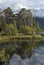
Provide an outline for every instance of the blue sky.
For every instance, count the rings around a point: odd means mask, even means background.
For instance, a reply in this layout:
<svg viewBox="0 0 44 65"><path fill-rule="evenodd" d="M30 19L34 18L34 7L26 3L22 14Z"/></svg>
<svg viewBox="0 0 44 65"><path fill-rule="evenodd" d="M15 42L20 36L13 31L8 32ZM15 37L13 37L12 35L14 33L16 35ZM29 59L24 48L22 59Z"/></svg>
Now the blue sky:
<svg viewBox="0 0 44 65"><path fill-rule="evenodd" d="M34 11L36 15L39 16L44 16L44 0L0 0L0 8L4 9L5 8L9 6L10 7L14 10L12 11L20 10L21 8L32 9L33 13Z"/></svg>

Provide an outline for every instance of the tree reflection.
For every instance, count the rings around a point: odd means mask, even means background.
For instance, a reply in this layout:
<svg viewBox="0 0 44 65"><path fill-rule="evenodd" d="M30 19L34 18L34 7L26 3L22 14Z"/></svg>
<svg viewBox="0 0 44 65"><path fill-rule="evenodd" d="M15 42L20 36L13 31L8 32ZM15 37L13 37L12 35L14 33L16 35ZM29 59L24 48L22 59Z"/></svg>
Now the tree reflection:
<svg viewBox="0 0 44 65"><path fill-rule="evenodd" d="M16 41L6 42L6 47L4 47L4 44L3 47L1 49L5 48L4 52L3 51L3 55L5 55L3 59L4 59L5 59L5 60L3 60L3 62L6 62L6 60L7 59L9 61L13 55L14 54L18 54L22 59L27 58L31 58L34 53L35 48L38 48L40 44L39 42L33 41L28 40L30 41L17 41L19 40ZM2 45L1 43L0 45ZM0 55L1 55L1 54L0 53ZM2 55L2 57L3 57L3 56Z"/></svg>
<svg viewBox="0 0 44 65"><path fill-rule="evenodd" d="M14 43L12 42L13 43L8 42L9 44L8 48L7 46L6 49L6 54L9 54L10 57L15 53L21 56L21 58L27 58L25 57L30 58L32 55L34 50L32 49L38 48L40 44L37 43L39 42L30 41L24 42L26 41L18 41Z"/></svg>

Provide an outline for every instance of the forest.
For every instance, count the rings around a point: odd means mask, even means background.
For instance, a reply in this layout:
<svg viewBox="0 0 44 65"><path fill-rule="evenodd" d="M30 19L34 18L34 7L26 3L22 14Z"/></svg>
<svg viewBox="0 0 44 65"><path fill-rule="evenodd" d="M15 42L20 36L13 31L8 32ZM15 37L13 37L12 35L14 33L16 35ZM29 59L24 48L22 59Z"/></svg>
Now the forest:
<svg viewBox="0 0 44 65"><path fill-rule="evenodd" d="M25 52L28 53L29 56L27 57L31 57L32 53L32 49L36 47L36 49L39 45L37 42L40 40L44 39L44 37L41 36L40 33L41 32L43 31L40 26L38 22L36 21L35 20L35 19L31 11L32 10L27 10L24 8L21 9L18 13L14 13L10 7L7 7L7 8L3 10L1 8L0 11L0 57L2 60L2 62L5 62L6 57L9 61L10 59L13 54L13 53L17 53L18 54L23 58L25 58ZM34 44L35 43L37 44Z"/></svg>
<svg viewBox="0 0 44 65"><path fill-rule="evenodd" d="M1 8L0 11L0 34L14 34L21 33L25 35L30 35L34 33L37 34L39 34L40 31L42 31L40 27L38 22L36 22L31 12L31 10L26 10L25 8L21 9L18 13L15 14L10 7L7 7L7 8L3 10Z"/></svg>

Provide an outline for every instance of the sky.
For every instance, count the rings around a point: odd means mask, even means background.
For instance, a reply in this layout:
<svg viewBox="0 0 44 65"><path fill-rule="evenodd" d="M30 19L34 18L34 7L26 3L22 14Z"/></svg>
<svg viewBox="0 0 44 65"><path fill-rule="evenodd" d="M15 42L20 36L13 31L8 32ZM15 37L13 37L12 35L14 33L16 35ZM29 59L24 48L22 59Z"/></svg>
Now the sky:
<svg viewBox="0 0 44 65"><path fill-rule="evenodd" d="M0 8L5 9L7 7L11 7L13 10L15 12L23 8L30 9L31 9L36 16L44 16L44 0L0 0Z"/></svg>

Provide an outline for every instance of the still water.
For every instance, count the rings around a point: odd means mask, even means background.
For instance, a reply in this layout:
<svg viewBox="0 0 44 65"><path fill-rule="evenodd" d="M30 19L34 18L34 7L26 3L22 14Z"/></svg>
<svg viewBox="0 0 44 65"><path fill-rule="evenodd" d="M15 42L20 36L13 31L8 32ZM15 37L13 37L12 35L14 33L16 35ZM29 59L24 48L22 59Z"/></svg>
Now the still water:
<svg viewBox="0 0 44 65"><path fill-rule="evenodd" d="M9 65L44 65L44 45L40 45L42 46L39 46L39 48L35 49L33 54L32 54L31 58L20 59L22 58L17 54L13 54L12 58L10 60Z"/></svg>

